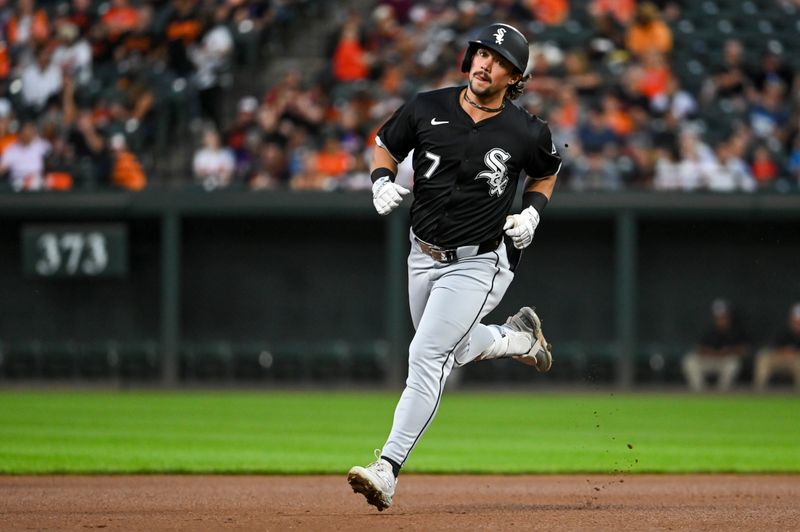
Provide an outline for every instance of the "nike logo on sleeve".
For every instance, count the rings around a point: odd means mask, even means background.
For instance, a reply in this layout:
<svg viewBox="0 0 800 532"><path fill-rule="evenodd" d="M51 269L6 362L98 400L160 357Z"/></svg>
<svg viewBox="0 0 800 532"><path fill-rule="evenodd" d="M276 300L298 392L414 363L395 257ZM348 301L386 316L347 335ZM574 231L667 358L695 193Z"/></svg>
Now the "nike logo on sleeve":
<svg viewBox="0 0 800 532"><path fill-rule="evenodd" d="M449 123L449 121L439 121L435 118L432 118L430 123L431 123L432 126L440 125Z"/></svg>

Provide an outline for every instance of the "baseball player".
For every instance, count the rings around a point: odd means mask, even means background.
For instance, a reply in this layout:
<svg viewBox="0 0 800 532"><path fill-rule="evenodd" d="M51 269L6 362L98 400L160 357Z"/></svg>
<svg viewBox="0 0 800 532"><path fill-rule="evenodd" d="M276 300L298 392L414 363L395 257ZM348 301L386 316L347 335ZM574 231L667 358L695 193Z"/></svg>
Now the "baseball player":
<svg viewBox="0 0 800 532"><path fill-rule="evenodd" d="M527 39L513 26L496 23L481 30L476 40L470 40L461 69L468 74L467 85L419 93L395 112L377 133L377 145L371 162L374 206L379 214L388 215L410 191L394 182L398 164L413 149L414 199L411 207L410 252L408 263L410 313L416 331L409 348L409 370L405 388L396 407L391 432L376 461L365 467L355 466L348 473L348 484L381 511L391 506L400 469L435 416L450 370L476 360L514 358L545 372L552 366L551 350L542 332L540 319L530 307L524 307L502 325L485 325L480 322L499 303L514 277L513 269L522 249L530 245L542 213L551 196L561 161L546 123L510 102L522 93L529 51ZM509 216L520 173L526 173L522 212ZM506 248L504 233L513 247Z"/></svg>

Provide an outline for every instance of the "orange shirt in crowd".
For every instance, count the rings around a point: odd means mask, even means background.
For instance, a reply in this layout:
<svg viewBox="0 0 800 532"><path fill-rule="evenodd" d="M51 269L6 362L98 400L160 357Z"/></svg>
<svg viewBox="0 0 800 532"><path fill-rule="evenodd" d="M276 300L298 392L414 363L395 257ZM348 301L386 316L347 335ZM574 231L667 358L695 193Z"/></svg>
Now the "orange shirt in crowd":
<svg viewBox="0 0 800 532"><path fill-rule="evenodd" d="M49 31L49 24L47 15L44 9L39 9L34 13L30 33L31 39L35 42L43 42L48 39ZM8 20L7 27L7 35L8 43L12 45L17 44L19 36L19 27L20 21L18 15L14 15Z"/></svg>
<svg viewBox="0 0 800 532"><path fill-rule="evenodd" d="M345 82L361 80L366 78L368 74L368 68L364 58L365 52L356 38L343 37L338 44L334 53L332 63L334 76L339 81Z"/></svg>
<svg viewBox="0 0 800 532"><path fill-rule="evenodd" d="M576 99L571 99L555 108L550 115L551 120L561 129L572 129L577 127L578 123L580 107Z"/></svg>
<svg viewBox="0 0 800 532"><path fill-rule="evenodd" d="M7 147L17 141L17 135L13 134L7 134L0 136L0 156L4 152Z"/></svg>
<svg viewBox="0 0 800 532"><path fill-rule="evenodd" d="M203 29L201 21L199 19L189 18L180 19L170 22L166 30L167 36L170 41L175 41L182 40L184 44L189 44L196 41L199 37Z"/></svg>
<svg viewBox="0 0 800 532"><path fill-rule="evenodd" d="M661 20L655 20L644 26L633 23L629 28L626 37L626 48L634 55L641 56L653 51L663 53L667 53L671 51L672 47L672 33L668 26Z"/></svg>
<svg viewBox="0 0 800 532"><path fill-rule="evenodd" d="M671 76L671 72L668 66L664 65L647 67L643 71L638 85L638 89L641 94L651 99L666 92Z"/></svg>
<svg viewBox="0 0 800 532"><path fill-rule="evenodd" d="M133 154L127 150L120 150L116 155L112 175L112 180L115 186L129 190L137 191L143 189L146 185L146 178L139 162Z"/></svg>
<svg viewBox="0 0 800 532"><path fill-rule="evenodd" d="M626 26L630 23L635 12L636 3L635 0L593 0L592 7L592 12L598 14L610 13L617 21Z"/></svg>
<svg viewBox="0 0 800 532"><path fill-rule="evenodd" d="M754 178L759 184L764 185L769 183L778 177L778 168L775 162L767 157L763 159L756 159L751 166L751 170Z"/></svg>
<svg viewBox="0 0 800 532"><path fill-rule="evenodd" d="M539 21L547 25L554 25L563 23L567 17L569 10L569 5L567 0L527 0L528 7Z"/></svg>
<svg viewBox="0 0 800 532"><path fill-rule="evenodd" d="M2 42L0 42L0 79L5 79L9 75L11 67L11 60L9 55L7 46Z"/></svg>
<svg viewBox="0 0 800 532"><path fill-rule="evenodd" d="M121 35L126 32L134 29L138 20L138 12L135 8L128 6L123 6L119 7L112 7L102 16L101 20L109 28L109 36L115 40Z"/></svg>
<svg viewBox="0 0 800 532"><path fill-rule="evenodd" d="M337 177L346 173L351 168L351 156L345 150L339 150L334 152L330 152L322 151L317 154L316 159L316 168L319 174L327 176Z"/></svg>
<svg viewBox="0 0 800 532"><path fill-rule="evenodd" d="M634 123L630 115L625 110L620 109L605 112L605 119L606 123L615 134L619 136L627 136L634 130Z"/></svg>

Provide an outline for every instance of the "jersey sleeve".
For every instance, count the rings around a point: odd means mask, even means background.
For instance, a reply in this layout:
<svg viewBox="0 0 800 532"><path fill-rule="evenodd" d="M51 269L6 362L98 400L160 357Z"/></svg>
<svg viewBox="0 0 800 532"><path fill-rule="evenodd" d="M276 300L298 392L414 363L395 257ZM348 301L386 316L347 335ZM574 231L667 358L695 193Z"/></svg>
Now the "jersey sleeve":
<svg viewBox="0 0 800 532"><path fill-rule="evenodd" d="M535 132L535 143L531 152L529 161L525 167L525 171L528 176L533 179L542 179L557 174L560 169L562 161L553 141L552 140L551 133L547 124L537 119L533 119L539 122Z"/></svg>
<svg viewBox="0 0 800 532"><path fill-rule="evenodd" d="M376 143L388 150L397 163L402 162L413 148L416 141L416 127L415 118L416 96L395 111L395 112L384 124L379 130L376 137Z"/></svg>

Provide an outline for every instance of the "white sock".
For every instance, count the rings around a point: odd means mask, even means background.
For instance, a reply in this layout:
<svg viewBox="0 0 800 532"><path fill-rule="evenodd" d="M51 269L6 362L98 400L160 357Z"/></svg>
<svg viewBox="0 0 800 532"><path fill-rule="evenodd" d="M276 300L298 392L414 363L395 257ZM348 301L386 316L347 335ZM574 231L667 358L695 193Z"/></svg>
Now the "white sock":
<svg viewBox="0 0 800 532"><path fill-rule="evenodd" d="M522 332L515 331L507 327L498 325L487 326L492 330L494 338L494 342L481 353L481 358L486 359L492 359L507 355L521 355L527 353L531 348L530 335Z"/></svg>

